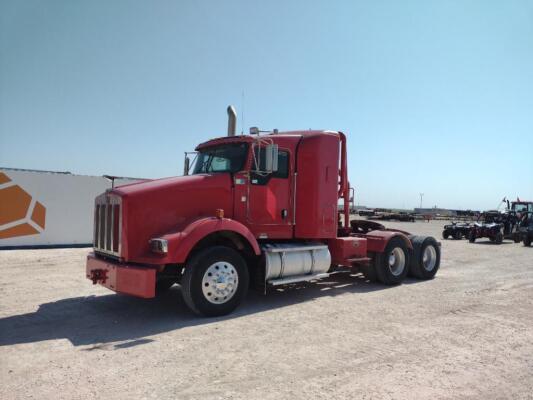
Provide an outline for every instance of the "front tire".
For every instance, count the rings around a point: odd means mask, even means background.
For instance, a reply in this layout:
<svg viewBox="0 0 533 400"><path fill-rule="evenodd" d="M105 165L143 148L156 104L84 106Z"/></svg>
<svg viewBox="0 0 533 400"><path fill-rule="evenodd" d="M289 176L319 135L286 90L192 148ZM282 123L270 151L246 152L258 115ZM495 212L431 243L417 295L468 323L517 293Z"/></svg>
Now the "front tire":
<svg viewBox="0 0 533 400"><path fill-rule="evenodd" d="M225 246L215 246L201 251L195 255L187 262L182 280L182 290L184 301L191 310L199 315L211 317L226 315L232 312L242 301L246 295L249 284L249 272L244 259L237 251Z"/></svg>
<svg viewBox="0 0 533 400"><path fill-rule="evenodd" d="M497 244L501 244L503 241L503 234L500 232L499 232L495 235L494 239L494 243Z"/></svg>
<svg viewBox="0 0 533 400"><path fill-rule="evenodd" d="M449 232L446 230L444 230L442 234L443 239L448 239L449 237Z"/></svg>
<svg viewBox="0 0 533 400"><path fill-rule="evenodd" d="M531 246L531 242L532 240L531 235L530 237L527 233L524 237L523 241L523 245L527 247Z"/></svg>
<svg viewBox="0 0 533 400"><path fill-rule="evenodd" d="M460 230L456 230L454 233L454 239L459 240L463 239L462 238L462 232Z"/></svg>
<svg viewBox="0 0 533 400"><path fill-rule="evenodd" d="M408 273L409 269L409 252L405 241L400 237L392 237L386 246L384 252L376 254L374 261L374 265L377 277L380 282L386 285L398 285L404 280Z"/></svg>
<svg viewBox="0 0 533 400"><path fill-rule="evenodd" d="M469 241L470 243L474 243L476 239L476 233L474 231L470 231L469 236Z"/></svg>

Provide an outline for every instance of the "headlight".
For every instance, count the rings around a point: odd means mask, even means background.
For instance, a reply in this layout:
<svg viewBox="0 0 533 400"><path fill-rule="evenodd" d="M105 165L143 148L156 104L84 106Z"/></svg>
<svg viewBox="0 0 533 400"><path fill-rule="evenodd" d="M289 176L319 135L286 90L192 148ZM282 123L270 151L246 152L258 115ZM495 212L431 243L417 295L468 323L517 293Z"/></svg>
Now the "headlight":
<svg viewBox="0 0 533 400"><path fill-rule="evenodd" d="M156 238L157 239L152 239L149 241L151 250L152 252L162 254L167 254L168 252L168 242L166 239Z"/></svg>

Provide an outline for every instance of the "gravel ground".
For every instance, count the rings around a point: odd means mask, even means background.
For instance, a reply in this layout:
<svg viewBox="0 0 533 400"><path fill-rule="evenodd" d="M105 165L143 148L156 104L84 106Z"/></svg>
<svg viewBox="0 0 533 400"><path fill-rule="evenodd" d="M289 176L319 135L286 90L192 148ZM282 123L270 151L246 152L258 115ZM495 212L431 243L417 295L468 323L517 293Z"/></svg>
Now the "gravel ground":
<svg viewBox="0 0 533 400"><path fill-rule="evenodd" d="M267 297L251 292L244 304L231 316L212 319L197 318L186 309L177 286L159 299L143 300L114 294L89 282L84 276L86 249L0 251L0 399L90 399L94 398L179 399L326 399L363 398L390 399L489 398L533 399L533 249L506 241L498 246L483 240L471 245L466 241L442 240L442 267L434 280L425 282L410 280L400 286L389 288L365 282L360 276L338 276L334 279L273 291ZM439 237L443 222L387 223L418 234L432 234Z"/></svg>

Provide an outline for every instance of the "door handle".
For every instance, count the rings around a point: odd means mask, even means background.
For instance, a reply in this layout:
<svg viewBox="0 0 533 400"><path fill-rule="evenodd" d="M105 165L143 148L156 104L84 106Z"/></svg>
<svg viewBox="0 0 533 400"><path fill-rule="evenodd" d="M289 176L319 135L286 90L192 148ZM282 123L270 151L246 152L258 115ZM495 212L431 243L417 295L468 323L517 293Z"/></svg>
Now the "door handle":
<svg viewBox="0 0 533 400"><path fill-rule="evenodd" d="M281 216L283 220L284 219L287 217L288 213L287 209L283 209L281 212Z"/></svg>

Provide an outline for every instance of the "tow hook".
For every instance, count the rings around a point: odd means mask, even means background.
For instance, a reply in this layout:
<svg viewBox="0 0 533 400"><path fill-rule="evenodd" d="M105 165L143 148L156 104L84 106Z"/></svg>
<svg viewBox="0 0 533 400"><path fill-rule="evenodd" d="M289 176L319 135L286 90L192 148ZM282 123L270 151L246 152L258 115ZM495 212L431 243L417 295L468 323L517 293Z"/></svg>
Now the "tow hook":
<svg viewBox="0 0 533 400"><path fill-rule="evenodd" d="M92 280L93 284L96 284L100 282L103 284L106 282L107 278L107 272L109 271L102 269L95 269L90 271L90 279Z"/></svg>

